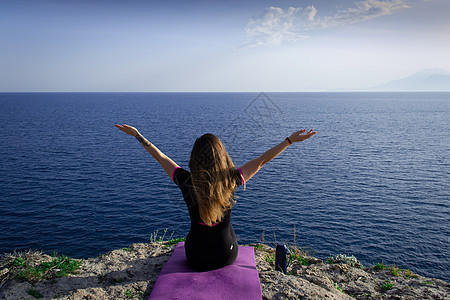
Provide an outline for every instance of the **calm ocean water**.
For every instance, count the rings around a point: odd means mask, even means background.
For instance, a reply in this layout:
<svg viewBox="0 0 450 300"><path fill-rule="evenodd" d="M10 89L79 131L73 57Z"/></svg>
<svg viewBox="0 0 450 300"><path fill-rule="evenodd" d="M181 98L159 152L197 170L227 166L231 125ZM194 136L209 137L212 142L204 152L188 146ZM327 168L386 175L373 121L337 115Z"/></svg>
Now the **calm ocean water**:
<svg viewBox="0 0 450 300"><path fill-rule="evenodd" d="M46 251L55 251L75 257L90 257L138 242L147 242L154 231L167 229L167 236L182 237L189 232L189 216L180 191L159 165L136 140L113 127L116 123L133 125L162 151L184 168L188 169L188 159L195 139L204 133L213 132L223 141L236 166L240 166L277 144L296 130L314 128L320 132L312 139L290 146L249 181L245 191L242 186L235 192L239 199L233 211L232 222L241 244L263 241L273 245L274 241L293 243L295 229L296 243L315 252L316 256L323 258L341 253L354 255L365 265L382 262L413 270L422 275L450 280L450 93L234 93L0 93L1 136L0 149L0 252L33 248Z"/></svg>

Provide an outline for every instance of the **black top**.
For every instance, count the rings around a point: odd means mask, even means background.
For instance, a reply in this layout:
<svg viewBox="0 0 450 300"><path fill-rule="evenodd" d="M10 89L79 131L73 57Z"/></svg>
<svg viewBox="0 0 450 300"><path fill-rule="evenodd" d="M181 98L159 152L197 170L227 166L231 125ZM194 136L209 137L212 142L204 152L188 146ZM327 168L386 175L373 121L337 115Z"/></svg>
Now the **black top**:
<svg viewBox="0 0 450 300"><path fill-rule="evenodd" d="M189 211L191 223L191 227L185 243L185 251L188 262L195 268L202 271L216 269L233 263L237 256L238 247L235 235L231 223L231 209L228 210L221 222L210 227L205 224L200 218L197 200L193 187L190 172L182 168L177 167L173 173L172 179L180 188ZM236 168L232 170L238 186L242 185L244 181L241 170Z"/></svg>

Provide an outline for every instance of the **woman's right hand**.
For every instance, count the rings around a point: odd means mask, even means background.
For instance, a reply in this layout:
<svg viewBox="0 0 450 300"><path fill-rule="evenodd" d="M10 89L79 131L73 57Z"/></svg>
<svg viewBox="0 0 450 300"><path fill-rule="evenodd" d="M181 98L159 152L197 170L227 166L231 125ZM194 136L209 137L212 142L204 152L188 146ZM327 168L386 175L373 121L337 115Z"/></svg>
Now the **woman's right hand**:
<svg viewBox="0 0 450 300"><path fill-rule="evenodd" d="M305 135L306 129L303 129L299 131L293 133L289 138L293 143L296 142L300 142L307 139L311 137L317 133L317 131L313 131L313 129L309 130Z"/></svg>

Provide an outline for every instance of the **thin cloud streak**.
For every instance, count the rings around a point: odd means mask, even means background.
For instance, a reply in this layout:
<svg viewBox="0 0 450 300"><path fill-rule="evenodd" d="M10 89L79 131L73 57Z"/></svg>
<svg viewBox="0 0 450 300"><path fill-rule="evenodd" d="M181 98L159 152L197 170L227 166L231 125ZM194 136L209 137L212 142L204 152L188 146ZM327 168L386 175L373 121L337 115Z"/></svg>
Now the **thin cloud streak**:
<svg viewBox="0 0 450 300"><path fill-rule="evenodd" d="M260 16L249 21L246 27L247 40L241 44L241 48L246 48L258 46L279 46L284 42L288 42L292 43L309 38L313 30L324 30L366 21L387 15L393 14L395 11L410 8L410 0L367 0L365 1L355 2L355 7L339 10L336 14L329 16L317 17L317 9L312 5L305 8L297 7L290 7L286 9L271 6Z"/></svg>

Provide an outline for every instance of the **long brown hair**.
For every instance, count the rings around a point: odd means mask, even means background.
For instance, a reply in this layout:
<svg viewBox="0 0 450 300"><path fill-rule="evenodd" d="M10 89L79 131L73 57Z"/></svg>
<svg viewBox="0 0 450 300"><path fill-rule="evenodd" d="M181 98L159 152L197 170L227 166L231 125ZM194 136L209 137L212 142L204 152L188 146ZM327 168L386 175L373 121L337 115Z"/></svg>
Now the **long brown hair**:
<svg viewBox="0 0 450 300"><path fill-rule="evenodd" d="M237 187L236 178L236 169L224 146L218 137L208 132L196 140L193 147L190 158L189 165L193 187L198 203L200 217L204 223L210 226L214 223L221 222L226 211L231 208L235 203L234 199L239 197L234 196L234 192Z"/></svg>

